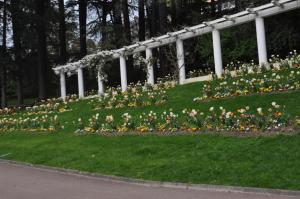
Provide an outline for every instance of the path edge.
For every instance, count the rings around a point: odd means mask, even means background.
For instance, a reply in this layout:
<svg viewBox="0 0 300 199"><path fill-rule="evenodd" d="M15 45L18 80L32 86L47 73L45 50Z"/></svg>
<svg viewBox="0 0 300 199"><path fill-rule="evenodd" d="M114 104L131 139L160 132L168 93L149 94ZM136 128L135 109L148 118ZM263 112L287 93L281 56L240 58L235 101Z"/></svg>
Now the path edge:
<svg viewBox="0 0 300 199"><path fill-rule="evenodd" d="M11 160L0 159L0 163L4 163L13 165L17 166L26 167L34 169L42 170L44 171L57 173L82 177L87 178L91 178L111 182L132 184L147 187L155 187L166 188L179 189L205 191L227 192L240 193L260 194L288 196L296 197L294 196L300 196L300 191L292 190L275 189L263 188L245 187L220 185L196 184L183 183L169 182L164 182L145 180L130 178L114 176L105 175L101 174L82 171L71 169L67 169L61 168L42 165L37 165L29 163L22 162Z"/></svg>

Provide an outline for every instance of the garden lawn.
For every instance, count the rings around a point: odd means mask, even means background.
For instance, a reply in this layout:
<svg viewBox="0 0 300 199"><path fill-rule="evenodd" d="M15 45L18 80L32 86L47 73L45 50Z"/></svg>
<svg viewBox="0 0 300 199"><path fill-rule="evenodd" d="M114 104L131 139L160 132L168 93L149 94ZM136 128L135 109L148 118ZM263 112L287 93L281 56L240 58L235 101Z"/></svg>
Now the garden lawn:
<svg viewBox="0 0 300 199"><path fill-rule="evenodd" d="M58 167L75 169L104 174L151 180L194 183L200 183L273 188L300 190L300 134L289 136L282 135L270 137L230 137L214 135L186 135L165 137L159 136L132 136L106 137L95 135L89 135L79 136L74 134L76 127L75 123L81 118L86 122L94 113L99 113L102 118L111 114L118 118L126 112L136 116L149 111L162 112L171 108L175 111L181 111L185 108L197 108L206 113L211 106L217 107L222 106L229 111L248 106L255 108L269 106L274 101L281 105L285 105L289 113L293 116L300 116L300 91L283 93L246 96L200 102L193 102L193 98L200 96L202 83L196 83L182 86L168 90L169 99L164 105L136 108L124 108L108 110L93 111L88 103L89 100L84 100L71 104L72 111L59 114L60 121L64 123L65 129L57 133L49 134L44 133L36 134L23 132L7 133L0 133L0 155L10 153L4 158L13 160Z"/></svg>
<svg viewBox="0 0 300 199"><path fill-rule="evenodd" d="M5 158L32 163L99 173L104 174L151 180L193 183L199 183L272 188L300 190L300 135L291 136L263 137L256 138L252 137L230 137L206 135L187 135L167 137L149 136L126 136L120 137L78 136L63 134L42 135L16 134L2 134L0 138L0 148L1 154L12 153Z"/></svg>

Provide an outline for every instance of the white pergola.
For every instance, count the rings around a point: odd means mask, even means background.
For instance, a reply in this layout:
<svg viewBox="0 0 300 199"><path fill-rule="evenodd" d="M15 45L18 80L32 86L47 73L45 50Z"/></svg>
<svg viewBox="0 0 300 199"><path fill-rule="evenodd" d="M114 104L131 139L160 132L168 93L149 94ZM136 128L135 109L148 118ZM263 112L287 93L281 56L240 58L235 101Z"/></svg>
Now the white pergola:
<svg viewBox="0 0 300 199"><path fill-rule="evenodd" d="M128 46L116 50L106 51L100 51L94 54L88 55L82 59L89 59L101 55L108 56L112 59L119 59L120 61L121 85L122 91L126 91L127 87L126 56L145 51L146 53L146 59L151 60L153 56L152 53L152 49L166 45L176 43L177 53L177 61L179 69L179 83L184 85L186 77L185 72L184 50L183 41L192 38L212 32L215 69L215 73L219 78L223 73L222 52L220 34L220 30L253 21L255 21L259 64L262 65L267 65L268 59L267 60L266 38L265 33L264 18L292 10L300 8L300 0L273 0L272 2L255 8L249 8L244 11L231 15L227 15L215 20L203 23L192 27L184 28L184 29L154 38ZM78 90L79 98L84 98L84 86L83 73L82 69L87 66L81 60L76 62L75 62L53 68L56 74L60 76L61 95L62 99L66 99L66 85L65 74L68 73L72 74L77 73L78 77ZM148 74L147 81L150 84L154 85L154 73L152 61L149 61L147 65ZM98 76L98 93L101 94L104 92L103 81L99 71Z"/></svg>

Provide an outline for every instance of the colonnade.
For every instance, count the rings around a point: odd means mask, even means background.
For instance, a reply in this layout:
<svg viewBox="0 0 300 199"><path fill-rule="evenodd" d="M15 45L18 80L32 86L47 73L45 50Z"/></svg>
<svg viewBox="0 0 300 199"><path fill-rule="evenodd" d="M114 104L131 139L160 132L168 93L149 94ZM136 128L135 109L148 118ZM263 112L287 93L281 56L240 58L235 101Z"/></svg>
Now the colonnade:
<svg viewBox="0 0 300 199"><path fill-rule="evenodd" d="M258 54L259 65L267 65L267 57L266 38L265 33L264 18L258 16L255 20L256 27L256 31ZM220 34L220 30L216 29L212 27L213 48L214 56L215 73L219 78L223 72L222 51ZM184 84L186 77L184 53L184 44L182 39L176 39L177 64L179 69L179 84ZM146 48L147 72L147 82L152 85L155 83L154 80L153 57L152 48ZM128 83L127 80L126 55L120 55L119 59L120 63L120 67L121 85L122 91L126 91ZM79 98L84 98L84 86L83 69L79 67L77 70L78 82L78 94ZM66 98L66 83L65 72L61 71L60 74L61 96L63 100ZM98 94L100 95L104 93L103 80L99 72L97 77L98 83Z"/></svg>
<svg viewBox="0 0 300 199"><path fill-rule="evenodd" d="M300 0L274 0L270 3L253 9L248 9L239 13L229 16L225 16L222 18L209 22L205 22L199 25L168 34L139 43L134 44L128 47L124 47L121 49L110 51L112 59L119 58L120 69L121 85L122 91L126 91L128 85L127 76L126 56L130 54L139 53L145 50L147 63L147 82L153 86L155 82L153 63L153 49L156 48L173 43L176 43L177 60L179 84L184 84L186 79L185 61L184 40L205 34L212 33L214 61L214 66L215 74L219 77L221 77L223 72L222 51L220 31L226 28L252 21L255 20L257 42L258 58L260 65L268 66L265 27L264 18L270 16L291 10L296 9L300 7ZM76 64L72 64L66 67L62 66L63 67L54 68L55 72L60 75L61 98L65 99L67 94L66 89L66 79L65 75L67 71L68 67L74 72L76 71L78 78L78 94L79 98L84 98L84 87L83 66L82 67L79 62ZM97 76L98 82L98 94L100 95L104 93L104 85L102 76L99 71Z"/></svg>

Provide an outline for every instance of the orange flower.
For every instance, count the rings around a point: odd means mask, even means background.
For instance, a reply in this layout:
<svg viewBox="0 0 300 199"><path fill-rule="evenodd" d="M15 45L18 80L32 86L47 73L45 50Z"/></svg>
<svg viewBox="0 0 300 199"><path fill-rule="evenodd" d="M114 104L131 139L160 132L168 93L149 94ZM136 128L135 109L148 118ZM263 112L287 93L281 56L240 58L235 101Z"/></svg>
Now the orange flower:
<svg viewBox="0 0 300 199"><path fill-rule="evenodd" d="M276 111L275 116L278 117L282 116L282 113L281 112L277 112Z"/></svg>

